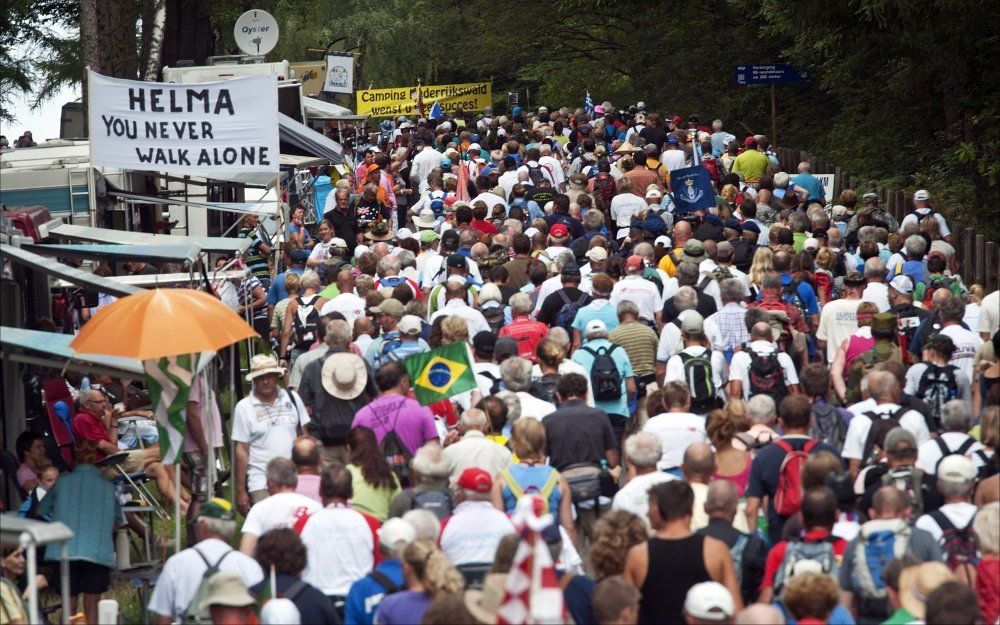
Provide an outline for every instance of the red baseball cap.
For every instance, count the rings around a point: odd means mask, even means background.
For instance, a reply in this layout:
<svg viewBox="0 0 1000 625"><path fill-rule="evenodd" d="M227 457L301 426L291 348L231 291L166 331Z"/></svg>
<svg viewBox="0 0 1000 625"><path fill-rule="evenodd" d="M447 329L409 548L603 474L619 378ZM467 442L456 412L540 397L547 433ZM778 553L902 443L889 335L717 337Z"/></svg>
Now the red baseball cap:
<svg viewBox="0 0 1000 625"><path fill-rule="evenodd" d="M492 488L492 477L488 472L480 468L472 467L466 469L461 473L457 483L461 488L479 493L489 493Z"/></svg>
<svg viewBox="0 0 1000 625"><path fill-rule="evenodd" d="M682 117L680 115L676 115L672 118L672 122L676 125L681 125L683 121Z"/></svg>
<svg viewBox="0 0 1000 625"><path fill-rule="evenodd" d="M744 145L746 146L757 143L756 142L756 138L753 136L748 136L744 141Z"/></svg>
<svg viewBox="0 0 1000 625"><path fill-rule="evenodd" d="M568 229L565 225L560 223L556 223L550 228L549 235L555 238L563 238L567 237L569 233Z"/></svg>
<svg viewBox="0 0 1000 625"><path fill-rule="evenodd" d="M644 260L642 256L636 255L632 255L627 258L626 264L626 269L641 269L644 265Z"/></svg>

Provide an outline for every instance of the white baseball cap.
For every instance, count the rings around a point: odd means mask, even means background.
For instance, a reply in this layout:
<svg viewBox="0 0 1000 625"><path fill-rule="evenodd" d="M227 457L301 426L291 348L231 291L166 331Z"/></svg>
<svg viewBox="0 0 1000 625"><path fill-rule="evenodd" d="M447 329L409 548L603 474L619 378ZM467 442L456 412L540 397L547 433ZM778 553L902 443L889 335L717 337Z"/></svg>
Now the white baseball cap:
<svg viewBox="0 0 1000 625"><path fill-rule="evenodd" d="M603 320L597 319L593 319L588 322L585 328L584 336L597 332L607 332L607 327Z"/></svg>
<svg viewBox="0 0 1000 625"><path fill-rule="evenodd" d="M531 237L532 237L540 232L537 228L533 227L528 227L524 232L524 234L530 238Z"/></svg>
<svg viewBox="0 0 1000 625"><path fill-rule="evenodd" d="M422 323L419 317L412 315L404 315L397 324L399 331L403 334L412 336L419 335L422 331Z"/></svg>
<svg viewBox="0 0 1000 625"><path fill-rule="evenodd" d="M671 240L668 236L664 235L659 235L654 241L654 245L662 245L665 247L671 247Z"/></svg>
<svg viewBox="0 0 1000 625"><path fill-rule="evenodd" d="M925 201L930 199L930 196L927 190L920 189L916 191L913 196L913 199L917 201Z"/></svg>
<svg viewBox="0 0 1000 625"><path fill-rule="evenodd" d="M709 581L697 584L691 587L687 594L684 605L684 612L688 615L699 620L723 622L734 615L735 608L732 596L726 587L717 582Z"/></svg>
<svg viewBox="0 0 1000 625"><path fill-rule="evenodd" d="M354 258L359 258L365 253L369 252L370 248L365 245L359 245L355 247L354 254Z"/></svg>
<svg viewBox="0 0 1000 625"><path fill-rule="evenodd" d="M937 467L937 478L943 481L955 483L965 483L972 482L975 478L977 473L970 458L956 454L952 454L945 457L940 461Z"/></svg>
<svg viewBox="0 0 1000 625"><path fill-rule="evenodd" d="M400 543L404 545L413 542L416 538L416 531L409 523L399 518L391 518L381 525L378 531L379 541L381 545L390 549L396 549L401 546Z"/></svg>
<svg viewBox="0 0 1000 625"><path fill-rule="evenodd" d="M818 251L820 247L819 241L815 238L810 237L805 240L803 244L803 250L814 250Z"/></svg>
<svg viewBox="0 0 1000 625"><path fill-rule="evenodd" d="M413 237L413 232L409 229L404 227L397 230L396 237L399 241Z"/></svg>
<svg viewBox="0 0 1000 625"><path fill-rule="evenodd" d="M605 260L609 257L606 249L602 247L593 247L586 253L586 257L591 261L600 262Z"/></svg>
<svg viewBox="0 0 1000 625"><path fill-rule="evenodd" d="M902 275L898 275L892 279L889 286L899 292L908 295L913 293L914 288L912 280L908 276Z"/></svg>

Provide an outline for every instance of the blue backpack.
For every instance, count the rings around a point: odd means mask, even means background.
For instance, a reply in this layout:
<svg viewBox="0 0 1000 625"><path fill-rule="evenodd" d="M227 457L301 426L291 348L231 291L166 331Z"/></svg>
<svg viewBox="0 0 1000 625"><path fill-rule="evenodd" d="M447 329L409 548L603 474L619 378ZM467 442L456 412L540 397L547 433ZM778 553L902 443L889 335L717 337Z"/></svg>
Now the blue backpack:
<svg viewBox="0 0 1000 625"><path fill-rule="evenodd" d="M853 584L863 601L880 601L886 599L885 582L883 572L886 566L894 559L904 556L912 531L910 527L904 526L898 533L889 529L867 532L863 526L854 547L853 569L851 573Z"/></svg>

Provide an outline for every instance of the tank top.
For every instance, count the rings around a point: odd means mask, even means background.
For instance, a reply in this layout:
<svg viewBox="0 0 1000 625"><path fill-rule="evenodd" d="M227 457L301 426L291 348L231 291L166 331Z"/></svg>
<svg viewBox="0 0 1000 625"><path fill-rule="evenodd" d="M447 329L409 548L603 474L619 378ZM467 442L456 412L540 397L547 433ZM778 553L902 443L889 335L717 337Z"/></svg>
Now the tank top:
<svg viewBox="0 0 1000 625"><path fill-rule="evenodd" d="M870 350L874 347L875 339L869 335L867 338L856 334L851 334L845 355L845 362L844 369L845 375L848 373L853 362L860 354Z"/></svg>
<svg viewBox="0 0 1000 625"><path fill-rule="evenodd" d="M638 620L641 625L663 623L683 623L683 606L688 591L694 584L712 580L704 564L704 535L695 534L686 538L669 540L652 538L647 542L648 554L648 569L641 591L642 598L640 603ZM680 562L688 563L688 566L676 566Z"/></svg>
<svg viewBox="0 0 1000 625"><path fill-rule="evenodd" d="M731 482L734 486L737 492L738 497L743 497L749 481L751 465L750 457L748 458L744 469L737 474L725 475L717 473L713 476L713 480L723 480Z"/></svg>

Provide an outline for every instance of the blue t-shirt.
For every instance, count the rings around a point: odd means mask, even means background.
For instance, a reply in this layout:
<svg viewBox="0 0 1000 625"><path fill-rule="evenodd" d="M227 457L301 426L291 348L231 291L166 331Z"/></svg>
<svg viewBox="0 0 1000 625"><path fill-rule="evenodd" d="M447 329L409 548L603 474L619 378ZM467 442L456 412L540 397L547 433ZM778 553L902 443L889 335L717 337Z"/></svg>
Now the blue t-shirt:
<svg viewBox="0 0 1000 625"><path fill-rule="evenodd" d="M595 407L608 413L628 417L630 413L628 409L628 394L626 388L626 378L634 376L630 361L624 349L619 346L609 354L615 362L621 375L621 393L618 399L611 401L595 401ZM608 340L603 338L590 340L584 343L582 347L573 354L572 360L583 367L585 371L591 372L595 357L584 348L598 351L602 348L611 348L613 344Z"/></svg>
<svg viewBox="0 0 1000 625"><path fill-rule="evenodd" d="M386 589L369 574L353 583L350 588L345 601L344 625L373 625L376 611L384 598ZM388 559L375 566L375 570L389 578L398 587L402 589L405 585L401 562L396 559Z"/></svg>
<svg viewBox="0 0 1000 625"><path fill-rule="evenodd" d="M792 181L798 187L805 189L808 193L807 201L815 200L820 202L825 196L825 192L821 181L810 173L801 173L792 177Z"/></svg>
<svg viewBox="0 0 1000 625"><path fill-rule="evenodd" d="M904 275L909 277L914 281L914 285L924 281L926 272L926 267L923 260L908 260L903 262L901 268L897 266L890 269L886 279L890 280L897 275Z"/></svg>
<svg viewBox="0 0 1000 625"><path fill-rule="evenodd" d="M285 287L285 278L288 272L292 272L301 276L304 272L304 268L292 268L284 272L277 275L268 289L267 298L267 302L269 306L275 306L281 301L289 296Z"/></svg>
<svg viewBox="0 0 1000 625"><path fill-rule="evenodd" d="M427 592L406 590L383 598L376 613L375 622L380 625L409 625L415 623L419 623L431 600L430 596Z"/></svg>
<svg viewBox="0 0 1000 625"><path fill-rule="evenodd" d="M813 287L808 282L800 281L797 288L797 292L802 303L809 315L814 315L819 313L818 301ZM790 274L782 274L781 279L781 283L783 287L789 285L793 279ZM798 302L789 300L793 296L787 295L782 298L789 303L798 306Z"/></svg>
<svg viewBox="0 0 1000 625"><path fill-rule="evenodd" d="M619 324L617 313L615 306L610 304L609 300L606 299L602 300L596 300L577 310L577 314L572 324L572 328L576 329L580 334L582 340L586 326L592 319L598 319L604 322L609 332L615 329Z"/></svg>

